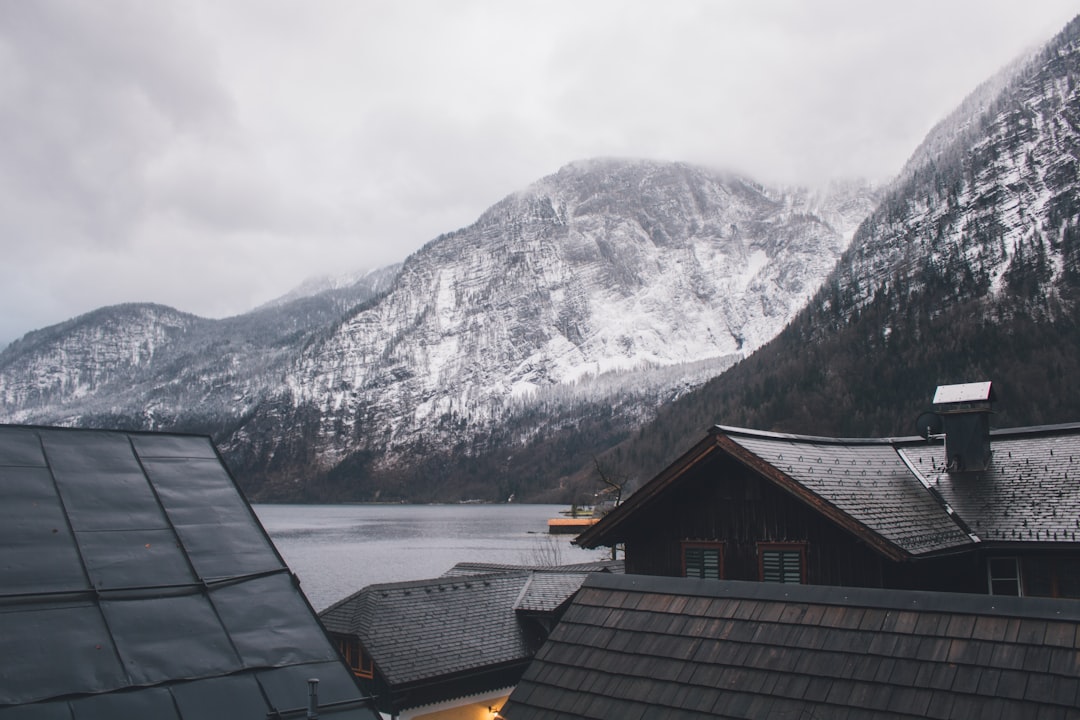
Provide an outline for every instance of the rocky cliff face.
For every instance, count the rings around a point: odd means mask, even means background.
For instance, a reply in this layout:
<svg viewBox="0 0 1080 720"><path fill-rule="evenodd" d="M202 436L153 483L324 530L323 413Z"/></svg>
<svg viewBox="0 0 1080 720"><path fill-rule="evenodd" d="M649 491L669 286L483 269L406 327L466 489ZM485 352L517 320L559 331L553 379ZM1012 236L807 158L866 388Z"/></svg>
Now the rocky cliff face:
<svg viewBox="0 0 1080 720"><path fill-rule="evenodd" d="M385 295L363 307L331 310L323 293L224 321L208 321L154 306L109 309L26 337L0 355L0 399L7 420L211 430L243 481L299 484L363 456L363 469L337 492L365 498L364 482L383 473L403 473L423 456L491 453L493 442L527 443L547 424L572 422L574 403L605 404L628 425L648 416L663 399L697 385L774 336L816 290L877 198L873 189L859 183L822 192L766 187L743 178L682 164L600 160L572 164L488 209L473 226L439 237L408 259ZM498 428L515 427L512 438Z"/></svg>
<svg viewBox="0 0 1080 720"><path fill-rule="evenodd" d="M265 399L280 384L282 372L305 342L322 333L358 306L381 294L400 268L396 266L360 277L344 287L327 287L313 294L297 293L247 314L222 320L209 320L154 304L129 304L102 308L57 325L27 334L0 352L0 419L6 422L64 424L134 428L189 428L207 431L229 423Z"/></svg>
<svg viewBox="0 0 1080 720"><path fill-rule="evenodd" d="M289 400L297 417L318 418L317 427L307 429L323 469L360 450L374 456L373 470L401 467L419 452L452 448L497 424L507 424L553 393L599 395L595 379L609 373L624 372L625 381L663 393L688 381L697 384L773 336L810 296L845 247L852 229L873 203L873 190L864 186L836 187L830 195L769 189L740 178L678 164L606 160L574 164L493 206L474 225L435 240L408 260L385 300L345 321L332 336L304 351L288 378ZM678 380L660 370L678 365L686 368ZM536 427L529 424L514 441L525 442ZM242 432L236 439L258 445L258 438ZM641 402L657 403L655 392Z"/></svg>
<svg viewBox="0 0 1080 720"><path fill-rule="evenodd" d="M832 301L845 313L866 305L878 294L929 290L943 304L978 297L1008 296L1022 289L1025 280L1038 275L1038 295L1044 296L1076 272L1080 177L1080 17L1042 50L988 82L933 132L911 158L902 175L857 233L832 282L844 297Z"/></svg>

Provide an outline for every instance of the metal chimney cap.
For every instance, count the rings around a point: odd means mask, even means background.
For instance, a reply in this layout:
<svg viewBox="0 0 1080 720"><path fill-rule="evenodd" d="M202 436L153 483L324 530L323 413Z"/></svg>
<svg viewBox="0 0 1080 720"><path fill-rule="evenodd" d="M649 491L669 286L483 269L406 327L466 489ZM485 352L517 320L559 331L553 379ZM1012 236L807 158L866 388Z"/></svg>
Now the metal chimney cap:
<svg viewBox="0 0 1080 720"><path fill-rule="evenodd" d="M990 381L982 382L938 386L933 400L933 404L945 404L994 401L996 398Z"/></svg>

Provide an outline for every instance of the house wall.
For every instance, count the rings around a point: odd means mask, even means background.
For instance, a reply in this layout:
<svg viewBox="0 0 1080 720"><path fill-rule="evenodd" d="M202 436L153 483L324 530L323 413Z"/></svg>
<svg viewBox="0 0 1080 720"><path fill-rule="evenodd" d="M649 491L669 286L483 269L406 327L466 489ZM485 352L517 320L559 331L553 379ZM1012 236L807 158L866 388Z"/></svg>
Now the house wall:
<svg viewBox="0 0 1080 720"><path fill-rule="evenodd" d="M790 494L746 469L728 457L718 454L694 469L666 497L658 498L636 526L628 530L626 545L626 571L630 573L682 576L682 542L687 541L718 541L724 543L724 579L759 580L758 542L805 544L806 551L806 581L812 584L845 585L879 587L885 582L885 561L853 534L839 527Z"/></svg>
<svg viewBox="0 0 1080 720"><path fill-rule="evenodd" d="M407 709L397 716L397 720L494 720L513 688L508 688L495 692L469 696L441 703Z"/></svg>
<svg viewBox="0 0 1080 720"><path fill-rule="evenodd" d="M806 583L813 584L977 593L988 593L987 558L1014 557L1019 561L1021 591L1028 596L1080 597L1080 553L1070 548L1010 548L985 544L947 556L899 562L891 561L849 531L832 522L814 508L725 455L718 453L687 473L667 494L654 499L638 521L626 530L626 573L677 576L683 575L683 542L723 543L723 579L760 580L758 542L791 543L806 548Z"/></svg>

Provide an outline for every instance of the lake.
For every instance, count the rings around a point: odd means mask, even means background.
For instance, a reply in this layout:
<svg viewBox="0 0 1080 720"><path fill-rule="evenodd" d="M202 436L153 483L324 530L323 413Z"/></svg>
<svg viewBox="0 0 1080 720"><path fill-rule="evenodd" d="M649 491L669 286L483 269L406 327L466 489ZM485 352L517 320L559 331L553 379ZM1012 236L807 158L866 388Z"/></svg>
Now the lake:
<svg viewBox="0 0 1080 720"><path fill-rule="evenodd" d="M281 505L257 504L252 507L292 571L301 579L301 587L317 612L367 585L439 577L459 562L530 564L591 562L609 557L609 549L585 550L570 544L571 535L547 535L547 520L567 508L563 505L481 504L429 505Z"/></svg>

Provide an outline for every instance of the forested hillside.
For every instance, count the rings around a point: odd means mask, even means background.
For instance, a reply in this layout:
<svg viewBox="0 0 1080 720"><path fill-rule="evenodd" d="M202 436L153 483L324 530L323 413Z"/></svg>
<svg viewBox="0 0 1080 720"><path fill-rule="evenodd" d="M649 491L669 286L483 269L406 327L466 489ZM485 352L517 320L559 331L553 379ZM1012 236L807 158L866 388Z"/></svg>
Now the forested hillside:
<svg viewBox="0 0 1080 720"><path fill-rule="evenodd" d="M611 471L640 481L658 470L717 423L796 433L857 437L915 434L916 415L929 408L937 384L991 380L999 394L993 425L1003 427L1080 421L1080 334L1077 311L1080 300L1080 22L1078 18L1029 63L998 84L1003 88L989 103L967 103L974 115L955 117L935 130L875 212L863 223L834 273L804 311L773 341L707 385L663 409L658 419L605 456Z"/></svg>

